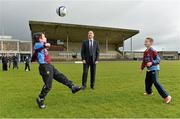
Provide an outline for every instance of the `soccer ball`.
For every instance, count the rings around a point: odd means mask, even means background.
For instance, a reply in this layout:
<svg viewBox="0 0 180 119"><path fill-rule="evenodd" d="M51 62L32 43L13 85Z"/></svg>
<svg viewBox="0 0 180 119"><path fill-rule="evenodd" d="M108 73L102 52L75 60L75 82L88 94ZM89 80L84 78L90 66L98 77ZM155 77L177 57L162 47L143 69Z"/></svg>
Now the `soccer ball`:
<svg viewBox="0 0 180 119"><path fill-rule="evenodd" d="M62 17L66 16L67 12L67 10L65 6L61 6L56 9L56 13L61 17Z"/></svg>

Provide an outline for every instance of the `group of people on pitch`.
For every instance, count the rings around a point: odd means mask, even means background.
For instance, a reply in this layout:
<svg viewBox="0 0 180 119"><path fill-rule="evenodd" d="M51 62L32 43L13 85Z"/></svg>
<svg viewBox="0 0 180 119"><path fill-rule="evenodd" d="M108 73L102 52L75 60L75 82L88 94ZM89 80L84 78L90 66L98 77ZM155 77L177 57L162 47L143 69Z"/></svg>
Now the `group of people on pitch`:
<svg viewBox="0 0 180 119"><path fill-rule="evenodd" d="M95 88L95 84L96 64L98 63L100 50L99 47L99 43L95 40L94 39L94 32L89 30L88 35L88 39L83 41L82 45L81 54L83 65L82 85L81 87L77 86L74 85L72 81L68 79L65 75L58 71L51 63L51 59L49 54L48 53L48 48L50 48L50 43L48 43L44 33L40 32L34 33L33 36L34 41L35 39L34 49L34 53L31 60L33 62L37 60L39 64L39 72L42 77L44 84L41 91L39 95L36 99L37 105L38 103L39 108L43 109L46 107L44 103L45 98L49 91L51 90L52 86L52 80L54 79L68 87L72 92L73 94L81 90L85 90L86 88L87 77L89 68L90 67L91 78L90 85L91 89L94 90ZM160 61L160 58L158 54L152 47L153 43L153 39L151 38L146 38L145 41L145 45L147 49L145 50L141 67L142 72L146 66L147 70L145 81L145 91L144 95L153 95L152 89L152 85L154 84L159 93L162 97L163 98L165 103L170 103L172 99L170 95L166 92L158 81L158 73L160 69L159 65Z"/></svg>
<svg viewBox="0 0 180 119"><path fill-rule="evenodd" d="M12 56L7 56L7 54L3 54L2 57L2 70L5 71L9 71L7 70L11 68L12 61L13 63L13 69L16 68L18 69L18 59L16 55Z"/></svg>
<svg viewBox="0 0 180 119"><path fill-rule="evenodd" d="M9 71L7 70L11 68L12 61L13 63L13 69L16 69L14 68L19 69L18 62L19 64L19 60L18 56L14 55L15 56L7 56L7 54L3 54L2 59L2 70L5 71ZM30 59L27 55L25 59L24 58L25 67L25 71L30 71Z"/></svg>

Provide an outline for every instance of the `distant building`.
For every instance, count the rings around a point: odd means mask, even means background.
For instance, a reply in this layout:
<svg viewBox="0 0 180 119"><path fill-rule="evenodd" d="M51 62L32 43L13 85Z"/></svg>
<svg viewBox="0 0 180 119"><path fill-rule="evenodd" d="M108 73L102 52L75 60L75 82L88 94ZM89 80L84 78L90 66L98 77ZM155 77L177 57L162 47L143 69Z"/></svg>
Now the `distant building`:
<svg viewBox="0 0 180 119"><path fill-rule="evenodd" d="M178 51L158 51L159 56L160 54L161 59L166 60L178 60L180 55L179 56ZM141 51L136 51L132 52L128 51L125 51L126 58L127 57L130 59L138 60L142 60L143 56L143 53L145 52Z"/></svg>
<svg viewBox="0 0 180 119"><path fill-rule="evenodd" d="M32 54L32 42L30 41L24 41L16 39L14 39L10 36L0 36L0 57L4 54L8 55L6 56L10 56L17 55L18 56L20 61L23 61L26 56L29 56L29 58Z"/></svg>
<svg viewBox="0 0 180 119"><path fill-rule="evenodd" d="M160 51L158 52L162 59L167 60L178 60L178 51Z"/></svg>
<svg viewBox="0 0 180 119"><path fill-rule="evenodd" d="M132 51L134 52L130 51L125 51L124 53L127 58L133 60L142 60L143 56L143 53L145 52L141 51Z"/></svg>

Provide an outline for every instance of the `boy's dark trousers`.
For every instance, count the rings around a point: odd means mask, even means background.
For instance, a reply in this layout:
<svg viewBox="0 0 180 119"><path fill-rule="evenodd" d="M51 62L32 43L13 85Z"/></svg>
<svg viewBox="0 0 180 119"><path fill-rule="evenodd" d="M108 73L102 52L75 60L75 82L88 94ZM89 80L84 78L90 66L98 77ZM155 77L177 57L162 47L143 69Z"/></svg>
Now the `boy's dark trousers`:
<svg viewBox="0 0 180 119"><path fill-rule="evenodd" d="M152 87L153 83L159 93L162 97L162 98L166 98L168 95L168 93L166 92L158 81L158 75L159 71L153 70L155 71L147 71L145 81L145 88L147 93L150 94L152 93Z"/></svg>
<svg viewBox="0 0 180 119"><path fill-rule="evenodd" d="M83 69L82 82L82 86L86 87L87 80L89 67L90 67L91 78L90 83L90 87L93 88L94 88L95 82L96 68L96 64L94 63L92 58L88 61L90 62L86 62L86 64L83 64Z"/></svg>
<svg viewBox="0 0 180 119"><path fill-rule="evenodd" d="M28 68L28 71L30 71L30 67L29 63L25 63L25 72Z"/></svg>
<svg viewBox="0 0 180 119"><path fill-rule="evenodd" d="M49 64L40 64L39 69L40 75L41 75L44 82L44 85L39 96L41 99L45 99L46 96L51 89L52 87L52 83L53 79L54 79L59 82L65 85L70 88L73 86L72 80L71 82L64 74L63 74L58 71L53 65Z"/></svg>

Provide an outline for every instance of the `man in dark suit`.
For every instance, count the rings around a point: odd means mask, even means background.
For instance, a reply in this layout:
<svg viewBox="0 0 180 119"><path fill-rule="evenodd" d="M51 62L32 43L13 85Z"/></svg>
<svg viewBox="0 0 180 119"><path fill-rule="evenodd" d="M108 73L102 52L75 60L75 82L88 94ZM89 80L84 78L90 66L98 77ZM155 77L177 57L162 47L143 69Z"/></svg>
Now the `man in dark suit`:
<svg viewBox="0 0 180 119"><path fill-rule="evenodd" d="M99 44L95 39L94 41L94 33L93 31L89 31L88 34L88 40L83 41L82 46L81 52L81 56L83 64L83 68L82 83L82 89L85 90L87 81L88 72L89 66L90 68L91 75L91 79L90 83L91 89L94 89L95 82L96 66L97 62L98 64L99 56L99 51L100 53Z"/></svg>

